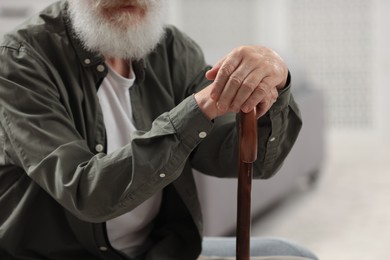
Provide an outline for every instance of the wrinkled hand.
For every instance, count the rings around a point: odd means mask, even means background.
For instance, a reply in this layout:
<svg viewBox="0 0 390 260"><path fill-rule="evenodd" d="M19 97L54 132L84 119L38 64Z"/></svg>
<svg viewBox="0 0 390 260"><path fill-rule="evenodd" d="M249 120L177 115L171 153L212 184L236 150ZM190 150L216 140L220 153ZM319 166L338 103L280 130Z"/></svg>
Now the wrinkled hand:
<svg viewBox="0 0 390 260"><path fill-rule="evenodd" d="M195 94L195 97L201 110L211 119L220 116L229 112L250 112L255 106L257 109L257 117L264 115L276 100L278 96L278 89L284 88L287 80L288 72L287 66L280 56L272 50L262 46L243 46L235 49L222 59L210 70L206 73L206 77L214 82L203 90Z"/></svg>

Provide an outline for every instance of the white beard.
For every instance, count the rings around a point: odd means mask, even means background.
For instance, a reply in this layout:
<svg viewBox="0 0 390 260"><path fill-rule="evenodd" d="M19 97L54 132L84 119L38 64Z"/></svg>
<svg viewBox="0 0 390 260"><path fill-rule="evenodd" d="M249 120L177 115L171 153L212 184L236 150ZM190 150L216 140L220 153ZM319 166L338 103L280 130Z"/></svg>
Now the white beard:
<svg viewBox="0 0 390 260"><path fill-rule="evenodd" d="M70 16L76 33L86 49L100 53L107 57L134 60L138 60L143 58L155 48L164 34L164 25L163 20L164 14L165 0L141 0L135 1L140 5L144 6L146 11L144 16L134 15L131 13L126 13L114 16L109 19L101 14L101 5L111 4L127 2L122 0L104 0L100 1L90 0L68 0Z"/></svg>

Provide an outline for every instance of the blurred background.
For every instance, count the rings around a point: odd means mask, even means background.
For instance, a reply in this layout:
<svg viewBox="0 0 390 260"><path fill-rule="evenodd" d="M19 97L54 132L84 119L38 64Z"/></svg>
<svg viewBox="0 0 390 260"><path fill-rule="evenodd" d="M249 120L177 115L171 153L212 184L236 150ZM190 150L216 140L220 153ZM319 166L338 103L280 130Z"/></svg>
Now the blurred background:
<svg viewBox="0 0 390 260"><path fill-rule="evenodd" d="M390 15L390 0L293 0L250 0L242 1L226 0L170 1L171 5L169 16L172 22L191 36L203 47L207 60L212 64L237 45L260 44L274 49L285 59L291 71L293 93L301 108L304 124L300 137L280 172L272 180L254 181L252 195L252 210L254 214L252 235L283 237L294 240L313 250L321 259L340 260L372 259L381 260L390 259L388 244L390 237L390 209L386 205L390 198L390 119L388 115L390 92L388 82L390 71ZM221 225L233 212L218 208L230 193L222 191L223 187L219 187L222 196L205 207L205 216L214 226L205 228L213 235L223 234L222 230L215 230L216 226ZM206 190L203 200L208 205L217 195L212 190L220 181L208 180L213 183ZM235 188L235 184L225 184L231 189ZM234 231L226 234L234 235Z"/></svg>
<svg viewBox="0 0 390 260"><path fill-rule="evenodd" d="M338 259L343 260L370 259L381 260L390 259L388 244L390 237L390 210L387 204L390 198L390 145L389 90L388 79L390 72L390 15L390 1L382 0L293 0L257 0L237 1L231 0L171 1L170 20L190 35L202 46L209 62L214 63L235 46L246 44L258 44L267 46L275 50L285 59L291 71L293 82L292 87L296 98L301 107L304 125L296 145L279 174L272 179L254 183L252 200L254 216L252 230L253 235L283 237L294 240L310 248L322 259L331 260ZM287 178L288 174L309 176L308 181ZM284 192L268 198L269 192L275 192L270 186ZM257 205L263 200L269 200L270 204ZM220 222L226 218L225 211L220 217ZM217 205L207 207L211 210ZM316 176L310 179L314 172Z"/></svg>
<svg viewBox="0 0 390 260"><path fill-rule="evenodd" d="M390 235L390 210L387 204L390 198L390 119L390 87L388 81L390 70L390 15L390 1L384 0L241 0L195 0L168 0L167 21L183 30L203 48L207 62L213 64L236 46L251 44L264 45L273 49L281 55L289 66L292 76L292 91L301 109L304 125L296 144L279 173L270 180L255 181L253 185L253 217L252 234L259 236L276 236L294 240L314 251L321 259L330 260L370 259L381 260L390 259L390 251L387 246ZM205 234L212 236L234 236L236 182L232 180L219 180L196 173L205 219ZM0 0L0 36L28 17L53 1L49 0Z"/></svg>

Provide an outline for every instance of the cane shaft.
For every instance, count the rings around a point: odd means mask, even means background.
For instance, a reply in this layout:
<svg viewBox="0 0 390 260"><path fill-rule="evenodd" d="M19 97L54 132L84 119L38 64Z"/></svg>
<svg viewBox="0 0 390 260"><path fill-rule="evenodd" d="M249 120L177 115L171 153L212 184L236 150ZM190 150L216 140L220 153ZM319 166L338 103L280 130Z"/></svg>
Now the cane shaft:
<svg viewBox="0 0 390 260"><path fill-rule="evenodd" d="M236 236L237 242L236 252L237 260L249 260L250 256L251 217L251 186L252 180L252 164L250 163L240 162L240 169L238 181L238 189L237 198L238 202L237 207L237 232Z"/></svg>
<svg viewBox="0 0 390 260"><path fill-rule="evenodd" d="M239 136L239 172L238 179L237 202L237 213L236 256L237 260L249 260L250 256L251 205L251 193L253 169L252 163L257 159L257 124L256 111L254 110L248 113L240 113Z"/></svg>

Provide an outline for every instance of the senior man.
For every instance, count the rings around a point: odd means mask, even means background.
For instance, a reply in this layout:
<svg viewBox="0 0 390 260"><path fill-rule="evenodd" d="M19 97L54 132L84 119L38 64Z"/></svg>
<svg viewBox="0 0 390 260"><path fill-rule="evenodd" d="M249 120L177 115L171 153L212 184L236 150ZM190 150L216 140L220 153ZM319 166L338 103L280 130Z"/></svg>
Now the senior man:
<svg viewBox="0 0 390 260"><path fill-rule="evenodd" d="M5 36L1 43L0 58L0 259L196 259L202 251L202 219L194 180L190 169L194 168L211 175L230 177L237 175L237 137L234 112L250 110L257 107L260 157L255 164L255 177L268 178L274 174L292 147L301 126L299 112L290 92L290 81L287 66L273 50L257 46L241 46L229 53L212 68L206 65L200 48L187 36L174 27L163 25L164 0L69 0L55 3ZM254 245L259 255L286 255L314 257L311 253L287 241L260 238ZM204 254L219 254L212 240L204 239L203 244ZM271 134L277 141L267 142ZM222 247L230 245L227 240Z"/></svg>

